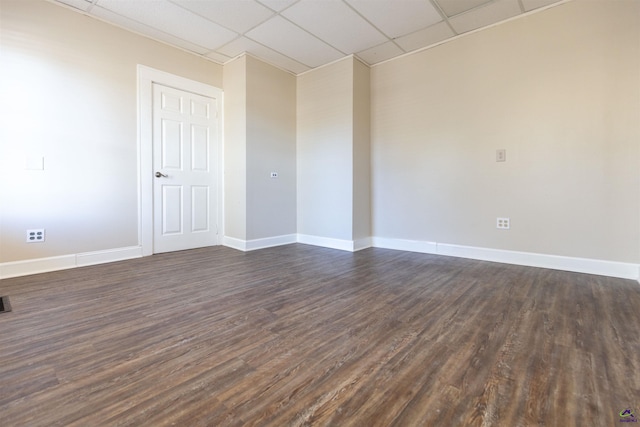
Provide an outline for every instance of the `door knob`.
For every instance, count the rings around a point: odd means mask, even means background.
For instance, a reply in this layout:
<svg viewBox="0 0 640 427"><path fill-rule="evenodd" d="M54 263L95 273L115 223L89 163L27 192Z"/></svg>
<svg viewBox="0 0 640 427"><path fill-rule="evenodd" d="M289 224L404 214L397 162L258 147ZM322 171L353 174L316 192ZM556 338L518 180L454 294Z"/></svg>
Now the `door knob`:
<svg viewBox="0 0 640 427"><path fill-rule="evenodd" d="M158 172L155 173L155 177L159 178L162 177L168 177L168 175L166 175L158 171Z"/></svg>

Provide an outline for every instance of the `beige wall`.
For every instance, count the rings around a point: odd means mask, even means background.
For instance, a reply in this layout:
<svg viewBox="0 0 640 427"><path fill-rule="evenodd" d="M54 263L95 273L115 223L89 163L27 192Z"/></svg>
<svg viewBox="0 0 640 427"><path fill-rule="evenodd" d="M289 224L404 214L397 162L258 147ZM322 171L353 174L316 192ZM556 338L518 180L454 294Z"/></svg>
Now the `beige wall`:
<svg viewBox="0 0 640 427"><path fill-rule="evenodd" d="M353 59L347 58L331 65L306 73L298 77L297 88L297 157L298 193L297 214L298 233L307 235L344 240L352 240L352 201L353 159L352 155L353 133Z"/></svg>
<svg viewBox="0 0 640 427"><path fill-rule="evenodd" d="M376 236L637 263L640 259L640 1L623 0L614 2L588 1L572 2L465 37L416 54L382 64L372 68L372 144L373 232ZM511 217L511 231L496 230L496 217ZM507 149L507 163L495 163L495 149Z"/></svg>
<svg viewBox="0 0 640 427"><path fill-rule="evenodd" d="M296 102L296 77L252 57L244 55L224 65L225 118L225 236L244 241L296 234L296 178L295 174L296 132L295 108ZM278 172L278 178L271 179L270 172Z"/></svg>
<svg viewBox="0 0 640 427"><path fill-rule="evenodd" d="M246 57L242 56L224 66L224 188L224 229L224 235L235 239L246 240L247 178L247 122Z"/></svg>
<svg viewBox="0 0 640 427"><path fill-rule="evenodd" d="M141 64L222 88L222 67L189 54L41 0L2 0L0 16L0 82L1 88L0 133L0 263L138 245L138 185L136 88L137 82L136 65ZM25 244L25 229L46 228L47 242L40 244ZM26 157L44 157L45 171L25 171Z"/></svg>
<svg viewBox="0 0 640 427"><path fill-rule="evenodd" d="M371 234L370 173L370 92L369 67L350 57L330 65L302 74L298 79L297 106L298 110L297 157L298 179L298 234L347 241L369 238Z"/></svg>
<svg viewBox="0 0 640 427"><path fill-rule="evenodd" d="M279 69L252 57L247 57L247 185L247 240L296 234L296 77ZM270 172L278 172L278 178L271 179Z"/></svg>
<svg viewBox="0 0 640 427"><path fill-rule="evenodd" d="M225 234L244 241L295 233L345 240L375 237L416 240L636 263L640 262L640 5L634 0L608 2L578 0L476 33L419 53L390 61L370 69L352 58L294 77L251 57L241 57L223 68L213 63L40 0L2 0L0 15L0 96L0 263L132 246L138 243L136 64L141 64L218 87L225 90ZM24 232L29 228L47 228L46 244L25 245ZM25 159L45 157L45 171L26 171ZM495 217L511 217L511 231L495 230ZM507 163L495 163L495 149L507 148ZM281 174L276 181L267 176L272 170Z"/></svg>
<svg viewBox="0 0 640 427"><path fill-rule="evenodd" d="M353 240L371 238L371 182L370 123L370 67L354 59L353 84L353 204Z"/></svg>

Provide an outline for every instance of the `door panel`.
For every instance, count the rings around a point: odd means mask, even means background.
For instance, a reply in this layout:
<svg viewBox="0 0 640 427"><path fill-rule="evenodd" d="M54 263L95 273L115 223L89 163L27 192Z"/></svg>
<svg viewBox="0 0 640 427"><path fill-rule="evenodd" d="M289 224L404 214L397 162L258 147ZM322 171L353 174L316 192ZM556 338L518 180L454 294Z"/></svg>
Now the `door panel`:
<svg viewBox="0 0 640 427"><path fill-rule="evenodd" d="M217 135L216 100L210 98L156 84L154 84L153 137L154 191L154 253L180 250L213 245L217 244L217 193L218 189L217 176Z"/></svg>
<svg viewBox="0 0 640 427"><path fill-rule="evenodd" d="M193 170L207 172L209 171L209 154L208 152L210 147L209 129L206 127L196 125L192 125L191 132L192 137L191 144L191 150L192 154L191 161Z"/></svg>
<svg viewBox="0 0 640 427"><path fill-rule="evenodd" d="M179 234L183 233L182 227L183 223L182 218L182 207L183 203L182 190L183 192L182 186L162 185L162 215L163 224L162 231L162 235Z"/></svg>
<svg viewBox="0 0 640 427"><path fill-rule="evenodd" d="M182 123L174 120L162 119L162 130L161 139L162 161L160 167L163 169L182 169L183 137Z"/></svg>
<svg viewBox="0 0 640 427"><path fill-rule="evenodd" d="M204 103L191 99L191 112L192 116L197 117L204 118L208 118L210 114L210 103Z"/></svg>
<svg viewBox="0 0 640 427"><path fill-rule="evenodd" d="M192 232L199 232L206 231L209 227L209 206L210 202L209 197L209 188L205 186L192 186Z"/></svg>
<svg viewBox="0 0 640 427"><path fill-rule="evenodd" d="M177 112L182 113L183 98L179 94L163 92L161 94L161 106L162 110L167 111Z"/></svg>

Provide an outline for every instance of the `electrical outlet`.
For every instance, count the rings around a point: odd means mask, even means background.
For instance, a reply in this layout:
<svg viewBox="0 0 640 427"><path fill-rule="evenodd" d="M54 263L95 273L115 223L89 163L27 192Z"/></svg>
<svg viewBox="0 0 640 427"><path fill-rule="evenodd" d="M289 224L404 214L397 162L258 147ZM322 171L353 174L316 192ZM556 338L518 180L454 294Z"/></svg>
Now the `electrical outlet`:
<svg viewBox="0 0 640 427"><path fill-rule="evenodd" d="M278 178L278 172L271 172L270 175L271 178Z"/></svg>
<svg viewBox="0 0 640 427"><path fill-rule="evenodd" d="M510 218L502 218L498 217L497 219L496 228L499 229L506 229L506 230L510 229Z"/></svg>
<svg viewBox="0 0 640 427"><path fill-rule="evenodd" d="M505 162L506 160L506 149L497 149L496 152L496 162Z"/></svg>
<svg viewBox="0 0 640 427"><path fill-rule="evenodd" d="M40 243L45 241L45 229L29 229L31 230L26 230L26 242L29 243Z"/></svg>

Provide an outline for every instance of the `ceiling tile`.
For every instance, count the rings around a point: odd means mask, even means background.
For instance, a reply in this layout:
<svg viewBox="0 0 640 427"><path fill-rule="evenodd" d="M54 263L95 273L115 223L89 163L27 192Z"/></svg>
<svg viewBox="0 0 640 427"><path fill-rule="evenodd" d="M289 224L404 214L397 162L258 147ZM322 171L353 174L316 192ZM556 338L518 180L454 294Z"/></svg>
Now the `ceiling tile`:
<svg viewBox="0 0 640 427"><path fill-rule="evenodd" d="M399 37L430 26L438 22L442 21L442 17L429 0L398 0L394 1L382 0L345 0L369 21L391 38Z"/></svg>
<svg viewBox="0 0 640 427"><path fill-rule="evenodd" d="M91 11L91 15L95 16L113 24L118 25L131 31L134 31L152 38L199 54L203 54L211 50L194 44L156 29L150 27L97 6L94 6Z"/></svg>
<svg viewBox="0 0 640 427"><path fill-rule="evenodd" d="M309 70L310 68L298 62L262 45L244 37L242 37L233 41L217 51L230 57L235 57L243 53L247 52L272 64L296 74Z"/></svg>
<svg viewBox="0 0 640 427"><path fill-rule="evenodd" d="M349 54L375 46L387 41L386 37L343 2L339 0L302 0L286 10L282 15L344 53Z"/></svg>
<svg viewBox="0 0 640 427"><path fill-rule="evenodd" d="M441 22L430 27L396 39L395 42L406 51L410 51L429 46L456 35L447 24L446 22Z"/></svg>
<svg viewBox="0 0 640 427"><path fill-rule="evenodd" d="M247 37L264 45L270 46L273 49L301 63L310 67L316 67L338 59L343 56L340 52L321 41L280 16L276 16L245 34Z"/></svg>
<svg viewBox="0 0 640 427"><path fill-rule="evenodd" d="M522 13L564 1L562 0L53 0L129 30L200 55L222 64L245 52L294 73L300 73L336 60L353 53L369 64L375 64L405 53L433 45L459 34L497 23Z"/></svg>
<svg viewBox="0 0 640 427"><path fill-rule="evenodd" d="M88 11L91 8L92 4L89 0L55 0L59 2L67 5L84 11Z"/></svg>
<svg viewBox="0 0 640 427"><path fill-rule="evenodd" d="M523 5L525 9L525 11L529 11L542 7L555 3L559 2L561 0L522 0Z"/></svg>
<svg viewBox="0 0 640 427"><path fill-rule="evenodd" d="M239 35L176 5L163 0L141 0L133 1L111 0L99 0L97 4L102 7L146 25L166 32L195 44L212 50L236 38Z"/></svg>
<svg viewBox="0 0 640 427"><path fill-rule="evenodd" d="M383 44L366 50L361 52L357 53L357 56L368 64L372 65L385 60L389 59L402 54L406 52L404 52L392 42L388 42Z"/></svg>
<svg viewBox="0 0 640 427"><path fill-rule="evenodd" d="M435 0L438 4L444 13L449 17L468 11L474 8L492 1L493 0Z"/></svg>
<svg viewBox="0 0 640 427"><path fill-rule="evenodd" d="M299 0L258 0L259 2L272 9L279 12L285 9L293 4Z"/></svg>
<svg viewBox="0 0 640 427"><path fill-rule="evenodd" d="M275 13L254 0L172 0L172 2L181 6L210 20L239 33L243 33L263 22Z"/></svg>
<svg viewBox="0 0 640 427"><path fill-rule="evenodd" d="M490 25L520 14L521 10L517 0L498 0L490 4L457 16L449 20L449 21L456 32L461 33L467 32L485 26Z"/></svg>

